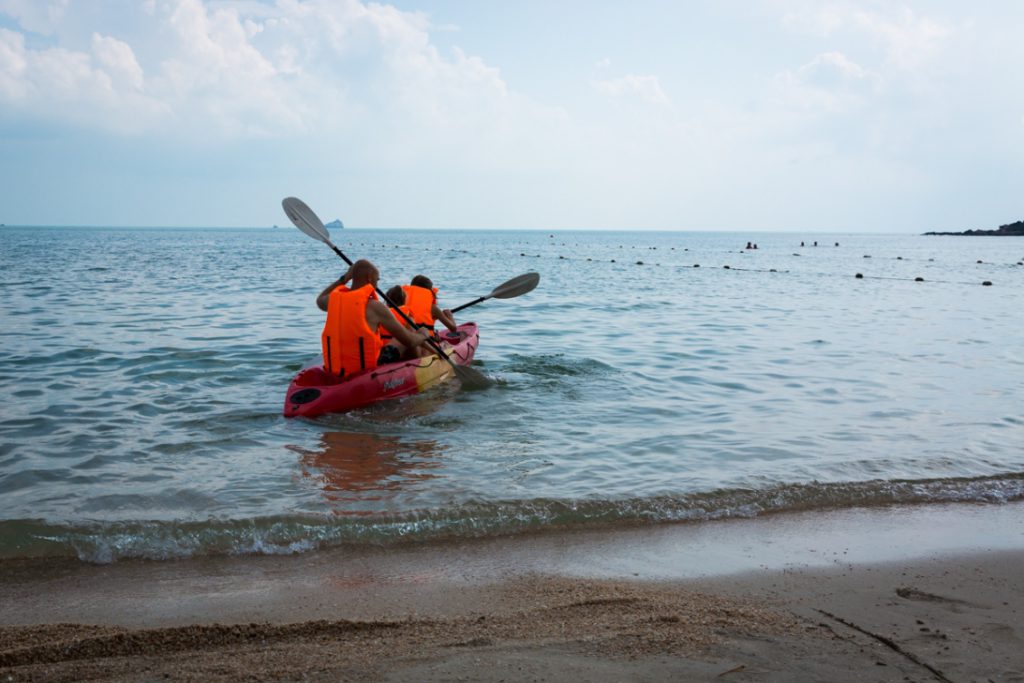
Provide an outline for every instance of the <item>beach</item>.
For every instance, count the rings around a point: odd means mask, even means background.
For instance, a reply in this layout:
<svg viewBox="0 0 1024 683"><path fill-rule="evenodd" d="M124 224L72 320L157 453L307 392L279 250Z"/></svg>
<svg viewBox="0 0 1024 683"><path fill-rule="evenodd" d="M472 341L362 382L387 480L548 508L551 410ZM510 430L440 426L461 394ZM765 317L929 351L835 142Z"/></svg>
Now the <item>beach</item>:
<svg viewBox="0 0 1024 683"><path fill-rule="evenodd" d="M388 265L388 283L420 271L446 273L445 302L464 302L527 268L542 273L541 284L526 296L472 308L482 333L477 365L495 384L480 392L454 386L311 421L281 417L285 386L316 350L323 318L312 297L339 266L329 252L312 262L307 243L284 231L59 229L8 231L0 259L6 292L0 454L0 682L106 680L775 680L1011 681L1022 679L1021 583L1017 577L1024 549L1024 433L1021 429L1021 272L1005 239L848 235L828 249L800 248L801 235L764 234L757 252L736 253L737 234L435 231L428 250L415 230L346 231L345 251ZM40 277L58 257L79 285L74 297ZM646 285L611 303L594 292L642 272ZM451 253L468 266L454 273L439 254ZM642 335L672 320L673 335ZM52 306L65 306L67 315L51 321Z"/></svg>
<svg viewBox="0 0 1024 683"><path fill-rule="evenodd" d="M98 566L62 560L3 562L0 669L2 680L485 680L864 680L1015 681L1024 677L1023 587L1018 574L1024 555L1024 504L1011 503L823 512L745 520L540 535L347 551L343 547L309 555L194 558L175 562L130 561Z"/></svg>

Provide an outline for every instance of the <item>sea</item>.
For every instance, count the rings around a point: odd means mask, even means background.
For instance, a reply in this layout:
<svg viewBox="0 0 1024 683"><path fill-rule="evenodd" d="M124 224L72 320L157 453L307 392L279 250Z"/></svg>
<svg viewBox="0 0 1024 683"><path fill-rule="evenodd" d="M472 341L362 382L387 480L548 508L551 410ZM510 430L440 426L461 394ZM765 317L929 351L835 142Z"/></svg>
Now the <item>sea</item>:
<svg viewBox="0 0 1024 683"><path fill-rule="evenodd" d="M680 524L801 512L936 504L1001 505L1024 496L1024 238L825 233L343 229L332 232L336 244L350 259L367 258L379 265L383 289L422 273L433 279L444 307L469 302L523 272L540 273L538 288L516 299L488 300L457 315L481 326L475 367L493 381L487 389L462 388L456 381L422 394L316 420L282 417L284 394L292 376L318 354L323 317L314 297L346 268L333 250L292 228L234 229L8 227L0 229L0 559L62 557L93 563L224 555L313 553L330 548L417 544L584 529Z"/></svg>

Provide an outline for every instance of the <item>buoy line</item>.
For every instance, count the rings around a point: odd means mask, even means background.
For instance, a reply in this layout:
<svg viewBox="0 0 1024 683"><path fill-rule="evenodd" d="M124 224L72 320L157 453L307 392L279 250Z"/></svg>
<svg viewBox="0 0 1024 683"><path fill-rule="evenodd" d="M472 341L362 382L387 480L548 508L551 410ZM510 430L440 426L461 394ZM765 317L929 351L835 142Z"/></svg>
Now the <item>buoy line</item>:
<svg viewBox="0 0 1024 683"><path fill-rule="evenodd" d="M576 262L610 263L620 265L631 265L645 267L665 267L683 269L701 268L699 262L692 265L651 263L639 260L631 263L624 259L611 258L607 260L591 257L569 257L562 255L529 254L521 251L519 257ZM977 282L929 279L920 276L906 277L867 275L858 272L853 275L853 279L878 280L983 286L993 286L993 282L989 280ZM846 278L851 276L832 273L812 272L773 268L766 269L737 267L729 264L723 264L720 269L744 272L776 274L801 274L824 277ZM479 256L481 252L473 252L463 249L418 247L412 246L358 243L350 242L347 246L352 247L356 246L385 249L389 248L424 251L435 251ZM657 246L647 247L631 246L631 249L658 250ZM747 249L736 252L729 250L717 253L731 253L747 254ZM901 257L889 257L893 260L910 261ZM988 265L1004 265L980 261L976 262ZM793 256L799 257L803 255L794 252ZM871 254L863 256L867 259L872 258ZM669 250L676 251L675 246ZM689 251L688 247L682 250Z"/></svg>

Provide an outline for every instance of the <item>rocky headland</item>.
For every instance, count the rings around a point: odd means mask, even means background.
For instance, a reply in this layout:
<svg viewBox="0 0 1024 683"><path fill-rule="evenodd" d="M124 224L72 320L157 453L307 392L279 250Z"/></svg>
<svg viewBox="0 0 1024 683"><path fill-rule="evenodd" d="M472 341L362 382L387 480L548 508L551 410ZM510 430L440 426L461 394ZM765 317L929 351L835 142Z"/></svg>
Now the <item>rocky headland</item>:
<svg viewBox="0 0 1024 683"><path fill-rule="evenodd" d="M973 230L968 230L961 232L927 232L923 235L955 235L978 236L1024 236L1024 221L1018 221L1016 222L999 226L999 228L994 230L985 230L981 229Z"/></svg>

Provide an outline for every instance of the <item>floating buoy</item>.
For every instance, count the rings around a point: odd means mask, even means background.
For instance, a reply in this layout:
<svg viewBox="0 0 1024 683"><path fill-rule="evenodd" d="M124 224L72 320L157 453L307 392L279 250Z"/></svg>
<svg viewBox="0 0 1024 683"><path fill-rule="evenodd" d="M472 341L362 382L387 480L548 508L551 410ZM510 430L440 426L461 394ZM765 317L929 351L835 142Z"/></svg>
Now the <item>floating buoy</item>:
<svg viewBox="0 0 1024 683"><path fill-rule="evenodd" d="M981 260L977 260L977 264L981 264L984 262Z"/></svg>
<svg viewBox="0 0 1024 683"><path fill-rule="evenodd" d="M897 258L896 256L897 260L903 260L903 257L902 256L898 256Z"/></svg>
<svg viewBox="0 0 1024 683"><path fill-rule="evenodd" d="M565 257L560 255L559 258L560 260L564 260Z"/></svg>
<svg viewBox="0 0 1024 683"><path fill-rule="evenodd" d="M863 277L864 277L862 273L856 273L855 276L856 279L863 279Z"/></svg>
<svg viewBox="0 0 1024 683"><path fill-rule="evenodd" d="M637 260L636 265L644 265L643 261L638 261Z"/></svg>
<svg viewBox="0 0 1024 683"><path fill-rule="evenodd" d="M984 286L992 286L992 282L990 281L983 281L982 284Z"/></svg>
<svg viewBox="0 0 1024 683"><path fill-rule="evenodd" d="M916 277L915 280L915 282L924 282L924 278L922 277Z"/></svg>
<svg viewBox="0 0 1024 683"><path fill-rule="evenodd" d="M610 259L612 260L609 262L614 263L616 262L615 259Z"/></svg>
<svg viewBox="0 0 1024 683"><path fill-rule="evenodd" d="M526 256L526 254L524 253L519 254L522 256Z"/></svg>

